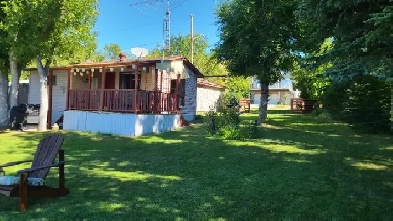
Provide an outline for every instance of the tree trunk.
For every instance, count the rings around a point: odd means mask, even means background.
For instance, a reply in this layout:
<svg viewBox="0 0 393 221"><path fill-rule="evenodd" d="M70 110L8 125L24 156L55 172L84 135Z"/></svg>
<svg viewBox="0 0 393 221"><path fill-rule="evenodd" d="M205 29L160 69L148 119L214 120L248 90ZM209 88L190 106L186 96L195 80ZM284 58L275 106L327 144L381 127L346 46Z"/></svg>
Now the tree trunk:
<svg viewBox="0 0 393 221"><path fill-rule="evenodd" d="M21 74L21 70L18 66L18 63L15 57L14 56L12 51L10 51L9 55L10 69L12 78L11 79L11 88L9 102L11 108L14 106L18 105L18 98L19 86L19 82Z"/></svg>
<svg viewBox="0 0 393 221"><path fill-rule="evenodd" d="M261 93L259 109L259 115L258 124L260 125L265 122L267 115L268 97L269 91L268 84L260 82L261 89Z"/></svg>
<svg viewBox="0 0 393 221"><path fill-rule="evenodd" d="M39 74L40 80L40 110L38 128L39 131L43 131L47 130L47 125L48 105L48 80L47 80L49 65L45 65L45 68L42 64L40 56L36 56L36 63Z"/></svg>
<svg viewBox="0 0 393 221"><path fill-rule="evenodd" d="M0 127L4 127L8 126L9 122L8 100L8 74L3 72L0 72Z"/></svg>

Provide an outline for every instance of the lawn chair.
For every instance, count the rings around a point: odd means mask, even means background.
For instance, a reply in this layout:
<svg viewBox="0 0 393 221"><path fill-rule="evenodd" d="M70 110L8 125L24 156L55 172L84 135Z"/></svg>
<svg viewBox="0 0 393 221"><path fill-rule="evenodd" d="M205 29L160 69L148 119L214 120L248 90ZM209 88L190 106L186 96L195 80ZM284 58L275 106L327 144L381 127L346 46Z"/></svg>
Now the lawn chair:
<svg viewBox="0 0 393 221"><path fill-rule="evenodd" d="M0 173L4 174L3 167L18 165L27 162L32 162L31 167L17 172L20 178L19 184L7 185L0 185L0 194L9 197L19 197L19 208L20 212L26 211L28 198L56 198L68 195L69 194L69 190L65 188L64 163L64 150L60 149L63 143L64 139L61 135L49 135L41 140L39 144L33 161L25 161L11 162L6 164L0 165ZM50 187L43 185L30 185L32 180L41 178L44 181L51 167L59 167L59 187L57 188ZM54 162L57 155L59 155L59 162Z"/></svg>

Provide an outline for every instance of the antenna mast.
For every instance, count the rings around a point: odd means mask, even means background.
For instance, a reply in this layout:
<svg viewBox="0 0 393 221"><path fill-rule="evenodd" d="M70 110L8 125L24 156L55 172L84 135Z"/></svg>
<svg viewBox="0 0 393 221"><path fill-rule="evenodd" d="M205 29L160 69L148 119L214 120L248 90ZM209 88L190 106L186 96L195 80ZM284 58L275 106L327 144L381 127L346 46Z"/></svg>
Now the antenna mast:
<svg viewBox="0 0 393 221"><path fill-rule="evenodd" d="M169 51L170 49L170 12L170 1L168 0L167 1L166 13L164 19L163 37L163 49Z"/></svg>

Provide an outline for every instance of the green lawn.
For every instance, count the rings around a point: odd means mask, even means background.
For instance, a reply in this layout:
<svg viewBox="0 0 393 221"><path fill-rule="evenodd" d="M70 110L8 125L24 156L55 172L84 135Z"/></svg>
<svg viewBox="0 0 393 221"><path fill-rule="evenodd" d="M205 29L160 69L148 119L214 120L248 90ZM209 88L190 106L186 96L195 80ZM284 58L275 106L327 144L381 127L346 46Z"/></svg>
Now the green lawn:
<svg viewBox="0 0 393 221"><path fill-rule="evenodd" d="M105 220L130 220L137 218L171 218L214 219L223 218L248 220L257 218L266 219L346 219L369 220L393 220L393 138L387 136L357 135L343 124L331 122L328 118L302 115L293 115L285 111L270 111L269 119L261 139L248 142L225 141L206 137L202 128L194 126L181 130L160 135L134 139L94 134L72 133L65 133L66 169L66 183L72 194L60 199L30 200L27 212L20 215L17 211L18 200L0 197L0 220L24 220L28 219L71 220L87 218ZM0 163L31 158L42 133L0 133ZM56 185L56 168L50 172L47 183ZM29 165L24 165L19 167L7 168L9 174ZM255 119L257 115L243 115L243 119Z"/></svg>

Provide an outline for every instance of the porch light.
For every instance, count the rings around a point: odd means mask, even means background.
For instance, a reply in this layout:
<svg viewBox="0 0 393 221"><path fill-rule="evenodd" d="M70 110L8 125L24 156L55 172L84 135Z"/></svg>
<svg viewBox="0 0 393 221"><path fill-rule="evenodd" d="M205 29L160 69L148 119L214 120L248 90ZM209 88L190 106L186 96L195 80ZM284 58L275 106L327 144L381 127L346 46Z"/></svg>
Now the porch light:
<svg viewBox="0 0 393 221"><path fill-rule="evenodd" d="M143 67L143 70L146 71L146 67Z"/></svg>
<svg viewBox="0 0 393 221"><path fill-rule="evenodd" d="M113 68L108 69L111 71L109 72L113 72Z"/></svg>
<svg viewBox="0 0 393 221"><path fill-rule="evenodd" d="M91 72L93 73L94 72L94 68L91 68Z"/></svg>
<svg viewBox="0 0 393 221"><path fill-rule="evenodd" d="M121 72L125 71L124 70L123 66L121 69Z"/></svg>
<svg viewBox="0 0 393 221"><path fill-rule="evenodd" d="M132 64L132 69L136 69L136 65L134 64Z"/></svg>
<svg viewBox="0 0 393 221"><path fill-rule="evenodd" d="M102 69L100 67L99 72L102 72Z"/></svg>

